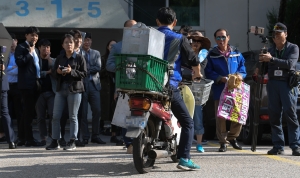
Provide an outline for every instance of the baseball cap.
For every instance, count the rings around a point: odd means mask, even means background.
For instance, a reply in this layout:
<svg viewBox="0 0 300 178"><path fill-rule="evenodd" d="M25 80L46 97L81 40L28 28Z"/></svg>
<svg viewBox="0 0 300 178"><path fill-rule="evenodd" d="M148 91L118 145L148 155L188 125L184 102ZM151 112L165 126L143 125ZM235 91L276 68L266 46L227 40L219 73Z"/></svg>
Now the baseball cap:
<svg viewBox="0 0 300 178"><path fill-rule="evenodd" d="M287 27L282 23L278 22L279 23L276 23L273 29L273 31L278 32L286 32L287 31Z"/></svg>

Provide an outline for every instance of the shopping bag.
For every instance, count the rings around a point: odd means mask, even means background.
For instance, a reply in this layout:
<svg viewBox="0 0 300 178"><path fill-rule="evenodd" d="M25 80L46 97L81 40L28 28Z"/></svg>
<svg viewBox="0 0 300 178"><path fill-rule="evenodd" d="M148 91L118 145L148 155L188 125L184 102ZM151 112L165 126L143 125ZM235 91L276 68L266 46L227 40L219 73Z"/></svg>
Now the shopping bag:
<svg viewBox="0 0 300 178"><path fill-rule="evenodd" d="M111 124L124 128L126 128L126 116L130 116L131 114L128 102L129 98L127 94L123 94L125 95L120 95L118 98L117 104L115 110Z"/></svg>
<svg viewBox="0 0 300 178"><path fill-rule="evenodd" d="M242 81L240 88L235 88L231 90L228 90L227 82L222 92L220 97L217 114L217 117L232 121L233 122L237 122L243 125L245 125L247 119L249 106L250 94L250 86Z"/></svg>

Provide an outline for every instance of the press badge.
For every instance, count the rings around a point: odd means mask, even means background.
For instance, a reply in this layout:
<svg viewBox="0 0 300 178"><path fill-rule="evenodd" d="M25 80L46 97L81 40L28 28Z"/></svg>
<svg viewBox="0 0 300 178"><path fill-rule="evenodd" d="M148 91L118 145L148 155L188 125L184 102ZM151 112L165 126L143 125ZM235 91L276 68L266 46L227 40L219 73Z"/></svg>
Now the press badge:
<svg viewBox="0 0 300 178"><path fill-rule="evenodd" d="M274 72L274 76L282 76L283 75L283 71L281 70L275 70Z"/></svg>

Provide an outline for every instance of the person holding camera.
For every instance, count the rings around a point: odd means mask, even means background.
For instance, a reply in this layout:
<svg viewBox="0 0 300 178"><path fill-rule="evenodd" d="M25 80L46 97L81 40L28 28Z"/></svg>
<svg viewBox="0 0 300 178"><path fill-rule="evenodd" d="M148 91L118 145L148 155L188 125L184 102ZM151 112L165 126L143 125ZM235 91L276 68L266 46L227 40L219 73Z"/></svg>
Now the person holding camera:
<svg viewBox="0 0 300 178"><path fill-rule="evenodd" d="M65 51L65 54L58 55L51 73L57 81L53 112L52 129L52 141L50 145L46 147L46 150L56 150L61 147L58 142L60 138L60 121L66 102L68 107L70 124L70 140L64 149L65 150L71 151L76 149L75 140L77 140L78 126L78 110L80 105L82 92L85 91L82 79L87 76L87 69L85 59L74 51L74 37L69 34L65 34L62 40L62 45Z"/></svg>
<svg viewBox="0 0 300 178"><path fill-rule="evenodd" d="M275 44L270 48L266 54L260 54L259 59L262 62L267 62L265 70L268 73L269 79L267 86L268 100L268 109L270 121L272 132L272 136L273 148L266 153L272 155L284 154L284 148L285 142L282 127L282 113L284 113L286 120L288 128L288 132L289 146L292 150L292 155L296 156L300 156L300 133L299 122L297 118L297 107L298 87L290 87L289 82L290 72L296 70L296 64L298 60L299 56L299 49L297 45L291 43L286 40L287 36L287 28L284 24L280 23L276 23L274 27L273 32L272 38Z"/></svg>
<svg viewBox="0 0 300 178"><path fill-rule="evenodd" d="M217 118L217 111L221 94L228 80L228 74L237 74L241 81L246 75L245 60L241 53L234 47L229 45L230 36L226 29L219 29L214 33L214 37L217 44L214 48L209 51L207 58L208 62L205 70L205 74L208 79L214 80L214 84L212 85L213 97L215 101L216 127L216 133L219 140L220 145L219 152L227 152L227 145L230 143L235 149L242 150L242 147L237 144L236 138L239 136L242 126L240 123L235 122L231 122L230 131L228 132L226 128L226 120L221 118Z"/></svg>

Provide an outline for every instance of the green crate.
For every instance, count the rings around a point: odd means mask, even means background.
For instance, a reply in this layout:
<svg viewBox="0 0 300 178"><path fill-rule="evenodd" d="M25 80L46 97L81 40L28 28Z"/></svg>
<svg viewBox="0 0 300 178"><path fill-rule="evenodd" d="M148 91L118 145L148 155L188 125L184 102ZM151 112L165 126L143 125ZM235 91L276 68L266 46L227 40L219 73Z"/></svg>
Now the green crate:
<svg viewBox="0 0 300 178"><path fill-rule="evenodd" d="M163 89L164 78L167 71L167 66L168 62L150 55L145 55L123 54L115 54L116 60L116 86L117 88L133 90L138 90L157 91L161 92Z"/></svg>

